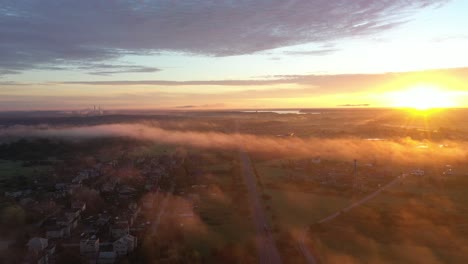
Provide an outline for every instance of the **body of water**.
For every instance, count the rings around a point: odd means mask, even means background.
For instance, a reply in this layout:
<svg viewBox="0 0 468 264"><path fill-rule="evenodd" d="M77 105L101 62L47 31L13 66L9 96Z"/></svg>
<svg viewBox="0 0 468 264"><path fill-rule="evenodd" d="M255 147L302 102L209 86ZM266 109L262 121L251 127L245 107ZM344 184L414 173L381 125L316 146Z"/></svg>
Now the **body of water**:
<svg viewBox="0 0 468 264"><path fill-rule="evenodd" d="M319 112L303 112L300 110L247 110L241 112L248 113L268 113L285 114L322 114Z"/></svg>

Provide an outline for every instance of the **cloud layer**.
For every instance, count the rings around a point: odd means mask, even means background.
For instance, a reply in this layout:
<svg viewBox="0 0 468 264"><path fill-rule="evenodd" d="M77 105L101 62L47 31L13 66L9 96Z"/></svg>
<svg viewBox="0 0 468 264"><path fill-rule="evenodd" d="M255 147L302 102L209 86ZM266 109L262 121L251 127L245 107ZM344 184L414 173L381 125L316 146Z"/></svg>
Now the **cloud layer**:
<svg viewBox="0 0 468 264"><path fill-rule="evenodd" d="M363 97L358 96L363 93L383 93L398 89L402 89L416 85L427 84L438 86L457 96L460 106L464 106L464 98L468 95L466 85L468 81L468 68L454 68L412 72L402 72L375 74L303 75L289 75L267 76L256 79L206 80L173 81L165 80L145 80L87 81L28 83L9 81L0 83L0 110L49 109L79 109L91 104L99 104L107 109L138 108L168 108L186 106L182 108L239 108L278 107L273 104L259 105L252 105L252 100L273 100L289 98L316 98L336 94L349 96L349 100L336 101L331 105L304 102L299 105L280 105L280 107L329 107L347 104L372 104L372 106L389 106ZM55 87L70 88L68 95L55 93ZM119 67L106 69L107 64L103 64L100 71L102 75L104 71L120 71ZM93 94L80 94L79 89L95 89ZM123 88L135 85L135 90L114 91L119 88ZM36 90L38 86L43 87L44 93L38 94ZM210 87L215 89L208 92L201 88ZM73 91L73 87L80 88ZM356 96L354 101L351 96Z"/></svg>
<svg viewBox="0 0 468 264"><path fill-rule="evenodd" d="M362 0L348 1L308 0L232 1L228 0L162 1L136 1L124 0L106 1L84 0L79 1L65 0L4 0L0 8L0 74L7 74L32 68L116 59L125 54L142 54L160 51L174 51L219 56L246 54L269 49L311 42L321 43L349 37L358 37L380 32L401 24L412 11L443 3L447 0L418 0L412 1ZM107 75L116 71L112 70L100 72Z"/></svg>

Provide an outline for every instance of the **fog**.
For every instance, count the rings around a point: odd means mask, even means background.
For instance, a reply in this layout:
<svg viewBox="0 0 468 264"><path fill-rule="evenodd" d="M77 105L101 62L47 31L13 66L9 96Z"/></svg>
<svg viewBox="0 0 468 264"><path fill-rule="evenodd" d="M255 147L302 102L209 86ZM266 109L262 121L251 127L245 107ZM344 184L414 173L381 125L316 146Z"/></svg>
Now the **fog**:
<svg viewBox="0 0 468 264"><path fill-rule="evenodd" d="M271 136L257 136L249 134L186 131L178 130L168 130L144 124L113 124L104 125L77 127L63 127L59 128L49 127L38 127L20 126L0 129L0 136L4 138L32 137L43 138L54 138L68 140L86 139L112 137L126 137L163 144L170 144L200 148L234 150L242 149L251 153L280 155L294 157L314 157L318 156L325 158L351 160L349 159L385 160L396 163L403 162L417 163L432 162L460 162L466 160L468 143L464 142L447 141L437 142L414 140L410 138L402 138L394 140L369 140L358 138L320 138L314 137L304 138L294 137L282 138Z"/></svg>

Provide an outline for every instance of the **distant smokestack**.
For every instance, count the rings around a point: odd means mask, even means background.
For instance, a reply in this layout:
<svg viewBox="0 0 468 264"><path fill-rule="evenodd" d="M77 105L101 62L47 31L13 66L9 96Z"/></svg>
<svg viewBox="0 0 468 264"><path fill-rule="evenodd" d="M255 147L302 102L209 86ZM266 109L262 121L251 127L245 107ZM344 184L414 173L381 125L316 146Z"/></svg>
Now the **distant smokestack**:
<svg viewBox="0 0 468 264"><path fill-rule="evenodd" d="M356 175L357 171L357 161L358 160L354 159L354 175Z"/></svg>

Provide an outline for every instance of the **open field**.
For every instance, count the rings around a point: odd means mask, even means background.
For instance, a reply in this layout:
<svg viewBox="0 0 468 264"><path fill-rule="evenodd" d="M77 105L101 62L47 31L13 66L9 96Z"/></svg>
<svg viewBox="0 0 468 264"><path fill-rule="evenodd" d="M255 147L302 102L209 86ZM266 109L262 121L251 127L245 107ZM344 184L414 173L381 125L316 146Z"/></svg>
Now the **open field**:
<svg viewBox="0 0 468 264"><path fill-rule="evenodd" d="M12 161L0 160L0 190L4 191L7 190L13 190L19 187L26 188L32 186L35 180L38 180L40 176L47 173L51 171L51 166L47 165L38 165L24 166L23 162L17 161Z"/></svg>
<svg viewBox="0 0 468 264"><path fill-rule="evenodd" d="M468 188L464 168L459 168L459 174L451 178L407 176L401 184L397 184L363 205L321 226L320 231L314 230L310 235L316 249L320 252L322 260L328 263L359 262L363 261L385 263L418 263L417 254L426 254L428 263L460 263L467 257L465 253L468 237L468 226L465 222L468 215L466 192ZM265 202L273 216L272 223L281 229L292 230L302 229L345 207L358 197L341 196L335 193L326 193L327 187L315 187L305 193L289 182L287 175L296 173L274 165L279 161L257 162L257 171L264 186L264 193L270 198ZM273 188L268 187L272 182L276 182Z"/></svg>

